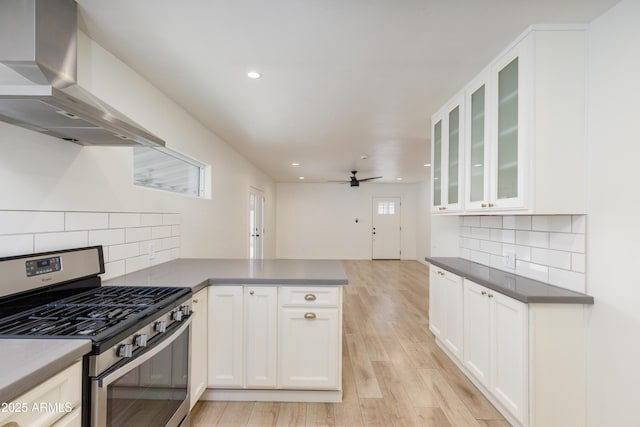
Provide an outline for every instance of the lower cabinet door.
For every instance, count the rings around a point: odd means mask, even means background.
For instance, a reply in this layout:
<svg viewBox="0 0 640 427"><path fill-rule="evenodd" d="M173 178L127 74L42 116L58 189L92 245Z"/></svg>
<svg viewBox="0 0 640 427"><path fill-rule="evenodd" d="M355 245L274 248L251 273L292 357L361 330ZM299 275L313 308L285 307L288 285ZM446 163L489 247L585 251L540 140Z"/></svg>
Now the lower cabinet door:
<svg viewBox="0 0 640 427"><path fill-rule="evenodd" d="M277 287L245 287L245 350L246 370L245 375L247 388L275 388L277 384L276 370L277 366L277 333L278 291Z"/></svg>
<svg viewBox="0 0 640 427"><path fill-rule="evenodd" d="M282 388L299 389L315 389L319 390L334 389L339 389L339 368L341 361L339 341L340 335L339 309L305 309L283 308L280 311L280 372L280 383Z"/></svg>
<svg viewBox="0 0 640 427"><path fill-rule="evenodd" d="M489 383L490 359L490 301L487 288L466 280L464 282L464 351L463 364L482 384L488 387Z"/></svg>
<svg viewBox="0 0 640 427"><path fill-rule="evenodd" d="M208 352L209 356L208 371L208 385L212 387L241 388L244 384L243 374L244 369L243 286L214 286L209 289L208 332Z"/></svg>
<svg viewBox="0 0 640 427"><path fill-rule="evenodd" d="M432 266L430 270L429 289L429 328L434 335L438 338L442 338L445 319L446 308L445 291L442 273L441 271Z"/></svg>
<svg viewBox="0 0 640 427"><path fill-rule="evenodd" d="M491 371L491 391L502 404L520 421L524 422L527 413L528 387L528 310L525 304L500 294L492 292L491 349L491 358L492 362Z"/></svg>

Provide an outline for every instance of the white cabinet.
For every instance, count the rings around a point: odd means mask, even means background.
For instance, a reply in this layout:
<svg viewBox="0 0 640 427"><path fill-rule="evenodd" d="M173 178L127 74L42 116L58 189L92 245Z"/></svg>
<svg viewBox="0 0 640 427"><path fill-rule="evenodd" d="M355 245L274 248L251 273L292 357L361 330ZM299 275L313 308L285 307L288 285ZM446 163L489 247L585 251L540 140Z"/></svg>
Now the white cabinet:
<svg viewBox="0 0 640 427"><path fill-rule="evenodd" d="M454 211L496 213L571 214L586 213L585 164L586 115L584 106L586 101L586 29L577 27L534 26L521 35L475 78L461 90L459 94L432 117L432 177L433 213L446 213ZM451 135L448 129L452 104L464 107L464 114L460 114L460 140L463 145L459 180L463 198L459 204L454 205L446 198L451 192L448 152Z"/></svg>
<svg viewBox="0 0 640 427"><path fill-rule="evenodd" d="M277 362L277 316L278 312L277 297L277 287L256 287L244 287L245 321L245 359L246 377L245 386L249 388L275 388L277 384L276 370Z"/></svg>
<svg viewBox="0 0 640 427"><path fill-rule="evenodd" d="M429 308L430 306L429 319L430 329L454 356L461 360L463 355L463 283L462 278L454 274L431 265L430 272L430 295Z"/></svg>
<svg viewBox="0 0 640 427"><path fill-rule="evenodd" d="M210 288L208 297L209 301L208 330L208 386L213 387L242 387L244 383L244 359L243 290L243 286L215 286Z"/></svg>
<svg viewBox="0 0 640 427"><path fill-rule="evenodd" d="M292 389L336 390L341 388L341 353L340 288L301 288L287 287L282 289L283 293L280 306L280 381L283 388Z"/></svg>
<svg viewBox="0 0 640 427"><path fill-rule="evenodd" d="M211 288L209 300L209 386L224 388L276 388L276 378L277 287L245 287L239 286L215 286Z"/></svg>
<svg viewBox="0 0 640 427"><path fill-rule="evenodd" d="M33 388L10 402L3 402L3 410L0 414L0 426L21 426L46 427L54 425L59 426L68 426L81 427L82 377L82 361L77 361L71 366L51 377L41 384ZM40 405L56 405L53 411L49 406L42 409Z"/></svg>
<svg viewBox="0 0 640 427"><path fill-rule="evenodd" d="M192 408L205 390L208 383L207 372L208 356L207 358L208 328L208 288L206 287L192 296L192 305L193 319L191 329L191 344L190 355L191 359L190 370L190 408Z"/></svg>
<svg viewBox="0 0 640 427"><path fill-rule="evenodd" d="M209 355L208 364L210 388L233 390L341 390L341 339L342 311L341 287L324 286L320 287L296 286L236 286L214 286L209 289ZM277 400L276 394L246 394L255 400L267 396ZM236 399L240 394L222 394L217 396Z"/></svg>
<svg viewBox="0 0 640 427"><path fill-rule="evenodd" d="M494 397L520 422L524 423L527 417L528 391L528 336L527 305L465 279L464 284L464 355L463 364L474 377L491 392Z"/></svg>
<svg viewBox="0 0 640 427"><path fill-rule="evenodd" d="M432 160L432 212L443 213L453 213L462 211L463 205L463 186L464 130L464 97L461 93L453 99L432 117L432 151L431 156Z"/></svg>

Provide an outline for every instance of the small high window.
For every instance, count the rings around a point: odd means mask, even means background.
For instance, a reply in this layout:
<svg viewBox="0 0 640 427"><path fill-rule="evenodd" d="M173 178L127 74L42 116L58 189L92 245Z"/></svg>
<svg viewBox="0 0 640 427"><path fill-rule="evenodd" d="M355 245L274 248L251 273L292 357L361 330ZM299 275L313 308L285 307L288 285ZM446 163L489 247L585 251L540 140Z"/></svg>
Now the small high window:
<svg viewBox="0 0 640 427"><path fill-rule="evenodd" d="M378 202L377 207L377 211L378 215L394 215L395 213L395 202L390 201L392 202Z"/></svg>
<svg viewBox="0 0 640 427"><path fill-rule="evenodd" d="M169 149L165 148L136 147L133 154L134 164L134 174L133 181L135 185L178 193L195 197L205 197L205 178L208 166Z"/></svg>

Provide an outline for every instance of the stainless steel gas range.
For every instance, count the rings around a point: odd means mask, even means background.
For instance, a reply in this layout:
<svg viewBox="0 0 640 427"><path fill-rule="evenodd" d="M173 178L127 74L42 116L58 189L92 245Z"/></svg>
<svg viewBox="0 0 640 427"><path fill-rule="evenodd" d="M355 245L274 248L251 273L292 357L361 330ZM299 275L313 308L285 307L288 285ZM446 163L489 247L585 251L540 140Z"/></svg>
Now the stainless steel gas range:
<svg viewBox="0 0 640 427"><path fill-rule="evenodd" d="M92 352L83 359L83 425L100 427L131 426L173 426L188 425L189 397L189 365L191 309L190 288L122 287L101 286L100 274L105 273L102 246L91 247L5 258L0 258L0 338L77 339L92 339Z"/></svg>

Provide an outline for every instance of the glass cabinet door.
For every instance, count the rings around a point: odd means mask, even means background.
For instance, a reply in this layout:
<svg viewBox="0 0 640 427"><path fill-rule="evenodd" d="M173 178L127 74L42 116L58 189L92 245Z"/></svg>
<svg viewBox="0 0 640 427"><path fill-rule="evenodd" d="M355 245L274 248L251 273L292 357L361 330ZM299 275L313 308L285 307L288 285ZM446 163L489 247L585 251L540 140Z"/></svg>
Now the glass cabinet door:
<svg viewBox="0 0 640 427"><path fill-rule="evenodd" d="M433 136L433 156L432 160L433 172L433 206L437 207L442 205L442 119L434 125Z"/></svg>
<svg viewBox="0 0 640 427"><path fill-rule="evenodd" d="M487 195L485 191L486 185L487 160L485 152L487 142L485 139L485 126L486 104L485 84L483 84L473 92L470 97L469 128L469 156L467 172L469 176L468 183L468 207L486 207L486 203Z"/></svg>
<svg viewBox="0 0 640 427"><path fill-rule="evenodd" d="M449 112L449 124L448 147L448 165L447 205L457 205L459 202L459 190L460 184L459 180L460 136L460 107L457 106Z"/></svg>
<svg viewBox="0 0 640 427"><path fill-rule="evenodd" d="M498 73L498 114L497 157L497 199L509 199L518 197L518 148L518 100L519 96L518 87L518 58L516 57Z"/></svg>

